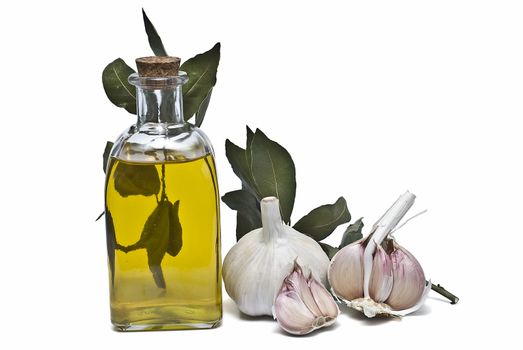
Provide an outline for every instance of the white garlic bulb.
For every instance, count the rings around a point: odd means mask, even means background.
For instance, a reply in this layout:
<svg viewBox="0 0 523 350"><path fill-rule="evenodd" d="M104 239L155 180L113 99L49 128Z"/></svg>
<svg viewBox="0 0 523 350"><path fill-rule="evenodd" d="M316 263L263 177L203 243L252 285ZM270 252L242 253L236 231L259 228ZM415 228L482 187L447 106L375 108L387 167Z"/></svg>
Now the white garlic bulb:
<svg viewBox="0 0 523 350"><path fill-rule="evenodd" d="M225 288L230 297L235 301L241 312L251 316L267 315L272 316L272 307L276 296L285 278L293 271L294 261L311 271L323 284L327 285L327 271L329 264L329 259L316 241L283 223L280 215L279 200L274 197L268 197L261 200L261 215L263 227L252 231L243 236L230 250L224 260L222 272Z"/></svg>
<svg viewBox="0 0 523 350"><path fill-rule="evenodd" d="M332 325L335 321L340 312L338 307L332 296L323 285L314 278L310 272L306 278L301 267L295 262L294 268L290 275L286 277L274 303L273 313L279 324L283 329L289 333L297 335L302 335L307 334L317 329Z"/></svg>
<svg viewBox="0 0 523 350"><path fill-rule="evenodd" d="M341 249L333 258L329 267L328 277L333 293L339 298L346 302L348 306L363 312L368 317L373 317L378 314L402 316L415 311L421 307L431 287L430 282L426 283L422 267L413 255L389 237L392 231L414 203L415 196L409 192L405 192L373 227L370 235Z"/></svg>

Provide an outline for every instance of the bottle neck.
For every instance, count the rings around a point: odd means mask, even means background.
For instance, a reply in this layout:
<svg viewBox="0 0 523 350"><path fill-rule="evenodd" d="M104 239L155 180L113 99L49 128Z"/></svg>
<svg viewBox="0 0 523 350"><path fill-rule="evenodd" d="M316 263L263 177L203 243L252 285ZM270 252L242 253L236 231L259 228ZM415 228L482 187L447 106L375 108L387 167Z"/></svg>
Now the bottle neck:
<svg viewBox="0 0 523 350"><path fill-rule="evenodd" d="M142 77L135 73L130 75L128 80L130 84L136 86L136 92L137 114L138 118L137 125L139 127L147 123L160 124L181 125L185 125L183 110L182 85L187 82L188 78L186 72L179 71L177 76L155 77Z"/></svg>
<svg viewBox="0 0 523 350"><path fill-rule="evenodd" d="M154 88L137 86L136 92L138 124L138 126L144 125L146 123L157 123L174 124L179 125L184 124L182 89L182 84L170 87L164 87L160 89Z"/></svg>

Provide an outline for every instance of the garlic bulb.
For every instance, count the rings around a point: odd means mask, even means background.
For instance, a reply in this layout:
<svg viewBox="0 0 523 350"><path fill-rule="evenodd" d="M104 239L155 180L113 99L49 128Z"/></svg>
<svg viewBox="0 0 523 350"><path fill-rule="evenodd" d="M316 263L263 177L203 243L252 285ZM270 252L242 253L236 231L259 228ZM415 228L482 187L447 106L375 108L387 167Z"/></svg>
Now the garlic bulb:
<svg viewBox="0 0 523 350"><path fill-rule="evenodd" d="M327 282L327 271L329 264L329 259L316 241L284 224L281 218L278 199L274 197L268 197L261 200L262 228L256 229L243 236L229 251L223 262L223 278L226 290L229 295L236 303L242 312L250 316L267 315L272 316L272 307L276 296L281 287L285 277L289 275L293 269L294 261L311 271L325 286Z"/></svg>
<svg viewBox="0 0 523 350"><path fill-rule="evenodd" d="M402 218L414 203L415 196L409 192L405 192L373 227L369 236L342 248L333 258L329 267L328 277L333 293L338 297L346 302L348 306L363 312L368 317L373 317L378 314L401 316L415 311L421 307L431 287L430 281L427 285L422 267L413 255L390 238L390 234Z"/></svg>
<svg viewBox="0 0 523 350"><path fill-rule="evenodd" d="M323 285L314 278L310 272L307 278L298 263L294 263L294 268L290 275L286 277L274 303L273 314L282 328L289 333L297 335L307 334L317 329L329 326L334 323L340 312L333 298Z"/></svg>

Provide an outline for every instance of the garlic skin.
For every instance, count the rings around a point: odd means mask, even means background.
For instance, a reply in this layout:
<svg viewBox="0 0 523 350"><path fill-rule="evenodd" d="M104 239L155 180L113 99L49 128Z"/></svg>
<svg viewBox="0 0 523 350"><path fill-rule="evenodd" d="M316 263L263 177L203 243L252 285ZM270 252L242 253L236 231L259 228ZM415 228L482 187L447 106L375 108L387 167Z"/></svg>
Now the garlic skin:
<svg viewBox="0 0 523 350"><path fill-rule="evenodd" d="M418 310L423 304L427 295L431 288L430 282L426 283L425 277L422 267L413 255L403 247L396 243L390 235L399 222L414 203L415 196L407 191L392 206L373 227L368 237L353 243L341 249L333 258L329 267L328 277L333 293L350 307L354 308L362 312L368 317L373 317L377 315L402 316Z"/></svg>
<svg viewBox="0 0 523 350"><path fill-rule="evenodd" d="M225 288L230 297L235 301L241 312L251 316L267 315L272 316L272 306L285 278L293 271L294 261L306 268L325 285L327 284L327 272L330 261L317 242L282 222L279 206L279 200L275 197L266 197L260 202L262 222L263 227L252 231L243 236L230 250L224 259L222 271Z"/></svg>
<svg viewBox="0 0 523 350"><path fill-rule="evenodd" d="M307 334L317 329L329 326L333 324L340 312L339 308L331 295L322 284L315 279L310 272L307 278L298 263L295 263L293 270L285 279L274 303L273 311L273 315L279 324L286 332L297 335L302 335Z"/></svg>

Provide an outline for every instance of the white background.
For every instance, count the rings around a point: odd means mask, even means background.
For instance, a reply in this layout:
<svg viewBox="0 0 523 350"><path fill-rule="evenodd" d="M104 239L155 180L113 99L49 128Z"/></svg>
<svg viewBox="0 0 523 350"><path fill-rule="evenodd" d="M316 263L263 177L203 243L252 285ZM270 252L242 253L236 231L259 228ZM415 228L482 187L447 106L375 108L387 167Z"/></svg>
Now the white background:
<svg viewBox="0 0 523 350"><path fill-rule="evenodd" d="M115 1L93 2L15 1L2 4L1 35L2 112L1 229L0 348L112 349L204 348L339 348L386 347L411 349L485 346L508 347L517 341L521 311L521 279L522 145L520 121L523 115L523 3L516 1L374 1L348 2L318 1ZM343 308L335 327L303 338L285 336L271 319L251 320L241 318L233 302L225 295L223 325L215 330L121 334L110 330L104 224L93 220L103 209L102 154L106 140L114 140L135 118L108 102L101 84L101 73L106 64L120 56L132 65L135 57L150 55L140 11L143 5L158 30L169 53L186 59L222 42L222 54L216 87L203 127L215 145L221 194L240 187L225 158L224 139L245 143L245 126L258 127L290 150L296 165L298 186L293 221L319 205L333 202L341 195L345 196L354 219L363 216L368 228L406 188L419 196L413 212L427 208L429 212L409 224L395 236L421 261L427 275L456 293L462 300L453 307L433 292L421 311L400 321L367 320ZM235 213L222 204L223 255L235 242ZM328 241L336 245L341 236L341 227Z"/></svg>

